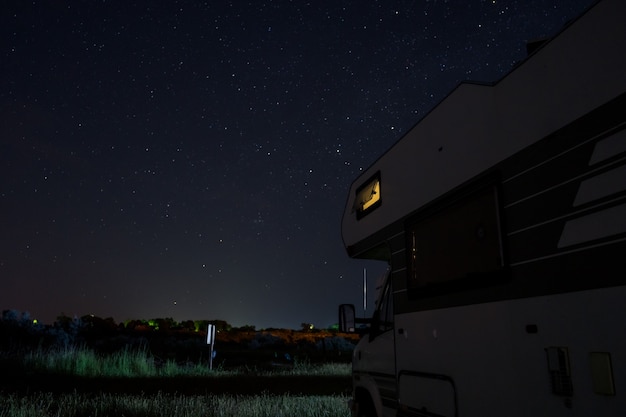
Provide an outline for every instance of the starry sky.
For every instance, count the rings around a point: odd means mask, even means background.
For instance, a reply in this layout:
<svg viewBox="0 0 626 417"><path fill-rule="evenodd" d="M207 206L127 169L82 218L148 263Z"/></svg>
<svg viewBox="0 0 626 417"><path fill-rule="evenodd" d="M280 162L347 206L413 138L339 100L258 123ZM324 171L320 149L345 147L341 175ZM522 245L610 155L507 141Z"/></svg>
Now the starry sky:
<svg viewBox="0 0 626 417"><path fill-rule="evenodd" d="M349 184L463 80L495 82L526 56L526 41L553 35L592 4L594 0L562 0L266 1L14 1L0 4L0 309L27 311L44 323L52 323L58 315L112 317L117 320L171 317L176 320L223 319L236 326L299 328L305 322L324 328L336 322L337 305L348 301L362 307L363 269L367 269L370 313L375 283L387 267L379 262L349 259L342 244L340 224Z"/></svg>

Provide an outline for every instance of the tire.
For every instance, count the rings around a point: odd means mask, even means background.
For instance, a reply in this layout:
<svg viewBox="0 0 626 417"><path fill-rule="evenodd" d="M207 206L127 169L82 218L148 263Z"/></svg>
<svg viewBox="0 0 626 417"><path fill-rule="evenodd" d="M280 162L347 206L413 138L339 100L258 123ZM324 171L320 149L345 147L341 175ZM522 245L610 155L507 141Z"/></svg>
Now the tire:
<svg viewBox="0 0 626 417"><path fill-rule="evenodd" d="M378 417L372 400L368 393L362 393L357 396L355 403L355 417Z"/></svg>

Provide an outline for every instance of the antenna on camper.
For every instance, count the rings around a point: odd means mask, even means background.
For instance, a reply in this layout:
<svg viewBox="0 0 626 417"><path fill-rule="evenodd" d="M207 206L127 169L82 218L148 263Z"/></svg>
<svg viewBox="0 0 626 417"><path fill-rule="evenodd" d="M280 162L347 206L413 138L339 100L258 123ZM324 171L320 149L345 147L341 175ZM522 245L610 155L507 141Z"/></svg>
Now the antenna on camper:
<svg viewBox="0 0 626 417"><path fill-rule="evenodd" d="M363 271L363 308L364 312L366 311L367 307L367 277L366 268L364 268Z"/></svg>

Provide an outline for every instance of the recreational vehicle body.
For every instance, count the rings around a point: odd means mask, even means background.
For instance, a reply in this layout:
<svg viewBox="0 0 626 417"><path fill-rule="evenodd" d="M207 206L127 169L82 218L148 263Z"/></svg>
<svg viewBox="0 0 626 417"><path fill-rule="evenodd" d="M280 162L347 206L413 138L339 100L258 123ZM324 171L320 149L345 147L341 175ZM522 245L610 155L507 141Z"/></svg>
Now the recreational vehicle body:
<svg viewBox="0 0 626 417"><path fill-rule="evenodd" d="M342 235L347 252L352 258L379 259L389 264L387 279L378 296L376 310L370 319L355 319L353 305L339 306L341 328L364 333L353 354L353 414L361 416L626 416L626 29L626 0L604 0L598 2L494 84L462 83L360 176L352 183L342 221ZM368 323L365 330L359 329L359 321Z"/></svg>

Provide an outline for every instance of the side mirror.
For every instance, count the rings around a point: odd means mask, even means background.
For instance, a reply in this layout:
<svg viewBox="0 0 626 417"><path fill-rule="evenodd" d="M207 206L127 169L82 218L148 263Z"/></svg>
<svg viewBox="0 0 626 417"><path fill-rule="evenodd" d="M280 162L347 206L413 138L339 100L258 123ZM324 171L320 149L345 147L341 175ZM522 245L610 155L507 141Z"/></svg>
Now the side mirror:
<svg viewBox="0 0 626 417"><path fill-rule="evenodd" d="M339 307L339 331L347 333L356 333L356 325L355 308L353 304L341 304Z"/></svg>

